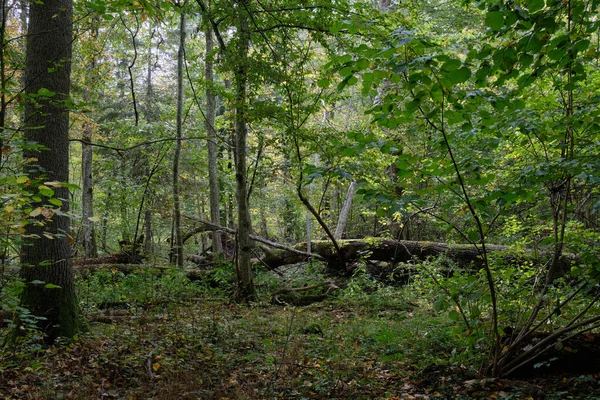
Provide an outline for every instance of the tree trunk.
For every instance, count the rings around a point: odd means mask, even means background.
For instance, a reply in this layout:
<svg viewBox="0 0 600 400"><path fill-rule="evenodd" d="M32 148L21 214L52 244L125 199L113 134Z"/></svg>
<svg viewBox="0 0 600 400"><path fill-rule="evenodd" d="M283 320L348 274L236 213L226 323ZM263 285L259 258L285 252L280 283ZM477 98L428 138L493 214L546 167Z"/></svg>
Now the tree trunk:
<svg viewBox="0 0 600 400"><path fill-rule="evenodd" d="M153 255L153 242L152 219L152 213L150 210L146 210L144 220L145 229L144 246L144 256L148 257L149 256Z"/></svg>
<svg viewBox="0 0 600 400"><path fill-rule="evenodd" d="M307 252L311 253L312 226L312 215L308 209L306 212L306 230ZM314 163L315 167L318 167L319 162L320 158L319 154L316 154ZM309 197L312 192L313 192L314 186L314 182L311 182L309 186Z"/></svg>
<svg viewBox="0 0 600 400"><path fill-rule="evenodd" d="M84 253L84 258L93 258L97 256L97 249L94 224L93 217L94 217L93 208L93 181L92 177L93 171L92 167L93 155L93 147L89 145L92 141L93 128L88 116L85 121L83 129L82 140L83 138L82 147L82 230ZM83 92L84 100L88 102L92 99L87 84ZM96 60L94 55L88 66L92 71L96 69ZM93 28L91 34L91 40L97 40L98 28ZM90 86L93 83L89 82Z"/></svg>
<svg viewBox="0 0 600 400"><path fill-rule="evenodd" d="M381 261L393 264L413 262L415 260L424 261L432 257L444 256L453 261L461 268L471 268L476 271L481 267L482 263L479 252L472 245L429 242L406 241L380 238L367 238L365 239L351 239L340 242L340 250L343 254L346 261L351 264L361 259L377 262ZM305 248L304 242L293 246L294 252L279 246L277 250L266 251L264 262L271 268L305 261L307 256L298 251ZM324 259L327 263L330 269L337 270L344 268L341 272L352 272L352 269L339 264L339 254L332 245L330 241L313 241L312 250L312 255ZM528 262L539 263L544 260L537 258L533 252L516 253L510 252L508 246L487 245L487 251L496 253L506 251L502 257L505 263L519 263ZM568 271L572 265L576 265L580 262L577 256L571 255L564 255L560 261L562 274Z"/></svg>
<svg viewBox="0 0 600 400"><path fill-rule="evenodd" d="M210 210L210 216L211 222L218 225L221 223L220 218L220 192L217 165L217 136L215 128L216 104L216 96L213 90L214 81L212 53L214 47L212 31L209 21L205 21L206 25L205 31L206 45L205 70L206 92L206 113L205 126L209 136L208 145L208 164L209 186ZM212 253L219 254L223 253L220 230L212 232Z"/></svg>
<svg viewBox="0 0 600 400"><path fill-rule="evenodd" d="M40 179L42 183L50 181L67 182L69 173L69 119L68 110L62 102L69 99L72 46L72 0L47 0L43 3L37 2L30 3L30 25L27 39L25 71L25 94L30 95L41 93L56 94L47 98L39 97L35 103L28 101L25 106L25 138L49 149L40 151L28 150L24 152L26 160L36 160L34 164L28 163L27 172L31 180ZM35 209L43 212L27 225L21 252L22 269L20 273L26 284L21 297L22 306L28 308L32 314L46 319L38 322L46 335L46 341L51 343L59 336L72 337L81 331L83 323L74 286L69 233L69 217L62 214L69 212L69 189L55 184L53 188L55 198L62 199L61 215L54 213L42 203L34 204Z"/></svg>
<svg viewBox="0 0 600 400"><path fill-rule="evenodd" d="M82 225L84 254L85 258L93 258L97 256L97 250L95 236L93 217L93 191L92 168L92 162L93 154L91 145L82 142ZM83 130L83 141L88 143L92 141L92 129L90 123L86 123Z"/></svg>
<svg viewBox="0 0 600 400"><path fill-rule="evenodd" d="M353 199L356 192L356 181L352 181L348 189L345 201L340 212L336 229L334 236L336 240L340 240L342 238L347 222L349 213L351 209Z"/></svg>
<svg viewBox="0 0 600 400"><path fill-rule="evenodd" d="M237 239L237 267L236 271L237 279L237 300L245 302L255 299L255 290L251 266L251 242L250 238L251 230L251 223L247 191L247 164L246 160L248 131L247 126L247 110L248 106L247 91L247 77L249 65L248 56L250 42L249 17L246 12L247 0L237 0L237 46L236 53L237 61L234 73L236 98L235 127L235 157L236 179L236 192L238 224Z"/></svg>
<svg viewBox="0 0 600 400"><path fill-rule="evenodd" d="M180 9L180 38L177 61L177 112L176 121L177 139L173 165L173 193L174 205L173 218L174 240L172 244L172 252L174 256L174 262L177 267L183 267L184 259L183 246L181 228L181 205L179 183L179 164L182 145L183 102L183 63L185 40L185 13Z"/></svg>

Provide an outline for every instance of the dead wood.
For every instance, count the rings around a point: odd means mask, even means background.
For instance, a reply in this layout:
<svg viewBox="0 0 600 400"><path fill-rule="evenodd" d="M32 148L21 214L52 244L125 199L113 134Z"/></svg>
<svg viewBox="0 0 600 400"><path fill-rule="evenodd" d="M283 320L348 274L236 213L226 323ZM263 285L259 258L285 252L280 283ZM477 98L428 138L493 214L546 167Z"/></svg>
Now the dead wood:
<svg viewBox="0 0 600 400"><path fill-rule="evenodd" d="M312 243L313 256L318 255L325 261L330 269L336 271L344 273L350 273L355 269L357 261L366 260L369 271L375 275L383 277L391 272L398 263L410 263L443 256L461 268L478 270L482 265L481 256L478 250L473 245L438 243L439 242L409 241L375 238L343 240L339 242L340 250L348 264L340 265L338 252L329 241L316 241ZM516 252L506 246L492 245L486 245L488 257L500 257L504 263L515 264L527 262L538 264L543 262L532 253L524 251ZM304 261L300 255L294 252L276 249L262 249L266 252L264 262L272 268ZM574 263L578 262L577 257L572 255L564 255L561 264L564 272L568 271ZM412 274L414 268L406 264L405 268L408 275ZM298 243L296 249L305 247L306 243Z"/></svg>
<svg viewBox="0 0 600 400"><path fill-rule="evenodd" d="M305 260L308 257L323 258L318 254L314 254L303 251L296 248L280 244L256 235L251 234L250 237L253 241L259 242L276 249L283 250L301 257ZM225 232L229 234L236 235L236 230L211 223L195 217L189 216L184 216L187 218L198 222L206 226L211 230L219 230Z"/></svg>
<svg viewBox="0 0 600 400"><path fill-rule="evenodd" d="M325 282L323 283L297 288L289 288L281 289L272 293L271 303L275 305L282 305L305 306L322 301L329 297L335 290L340 288L332 282ZM301 294L301 293L313 290L320 289L320 293L314 294Z"/></svg>

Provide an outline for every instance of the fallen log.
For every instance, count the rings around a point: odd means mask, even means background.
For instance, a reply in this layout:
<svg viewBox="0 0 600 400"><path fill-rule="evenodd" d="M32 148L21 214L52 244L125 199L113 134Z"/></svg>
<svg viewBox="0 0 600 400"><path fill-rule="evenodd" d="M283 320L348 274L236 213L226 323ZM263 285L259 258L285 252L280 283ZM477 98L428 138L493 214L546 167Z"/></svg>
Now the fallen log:
<svg viewBox="0 0 600 400"><path fill-rule="evenodd" d="M279 244L255 235L250 235L251 239L268 246L260 246L265 254L264 264L271 269L281 266L303 262L310 258L314 258L324 261L331 270L348 273L354 271L357 261L362 260L390 263L392 267L399 263L406 263L444 256L462 268L479 268L483 265L479 248L471 244L452 244L422 241L410 241L379 238L371 238L343 240L338 243L339 249L334 246L331 241L315 241L311 243L312 253L300 250L306 248L306 243L300 243L292 247ZM530 252L522 251L517 253L506 246L487 244L486 249L488 255L496 253L503 253L501 257L505 263L518 263L522 261L528 261L538 264L543 261ZM559 275L563 275L570 270L571 266L580 262L576 256L566 254L561 257ZM213 230L219 230L231 234L236 234L235 230L208 222L195 217L186 216L186 218L199 222ZM381 270L381 265L370 264L372 268ZM385 266L377 275L386 275ZM344 259L344 263L339 262Z"/></svg>
<svg viewBox="0 0 600 400"><path fill-rule="evenodd" d="M259 242L276 249L282 250L303 258L304 260L308 257L313 257L321 259L323 258L318 254L308 253L304 251L298 249L294 247L283 245L261 237L256 235L251 234L250 237L253 241ZM189 216L184 216L187 218L198 222L205 225L212 230L219 230L233 235L237 234L236 230L211 223L195 217Z"/></svg>
<svg viewBox="0 0 600 400"><path fill-rule="evenodd" d="M440 243L436 242L398 240L379 238L367 238L344 240L339 242L340 250L348 264L339 266L339 257L337 252L330 241L312 241L313 256L318 254L327 264L330 269L344 272L352 272L355 268L355 263L360 260L364 260L370 263L370 267L381 268L381 261L393 266L399 263L407 263L415 261L421 261L442 256L446 257L460 267L478 269L483 265L480 253L474 245ZM516 263L527 261L539 262L533 254L525 251L515 252L507 246L491 245L486 245L487 254L493 257L498 253L505 263ZM303 261L296 253L283 250L267 250L264 261L272 268ZM576 256L565 254L560 261L563 272L567 272L573 264L579 262ZM306 243L298 243L295 248L304 248Z"/></svg>
<svg viewBox="0 0 600 400"><path fill-rule="evenodd" d="M332 282L326 282L322 283L298 288L288 288L279 290L272 293L271 303L275 305L282 305L305 306L322 301L329 297L335 290L340 288ZM321 289L315 294L300 294L315 289Z"/></svg>

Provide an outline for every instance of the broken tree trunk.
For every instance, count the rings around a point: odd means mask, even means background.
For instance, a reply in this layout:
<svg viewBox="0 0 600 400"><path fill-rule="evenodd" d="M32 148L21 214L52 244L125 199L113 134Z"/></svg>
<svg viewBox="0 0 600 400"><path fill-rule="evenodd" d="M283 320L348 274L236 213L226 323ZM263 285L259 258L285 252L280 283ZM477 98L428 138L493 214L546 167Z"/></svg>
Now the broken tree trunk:
<svg viewBox="0 0 600 400"><path fill-rule="evenodd" d="M314 241L312 245L312 254L321 256L327 263L330 269L350 272L355 268L351 265L361 259L369 261L380 261L395 264L400 262L405 263L416 260L420 261L441 256L445 256L460 267L478 269L481 265L480 255L476 248L472 245L409 241L376 238L344 240L339 242L340 249L349 265L340 266L338 252L329 241ZM301 262L302 258L294 253L278 250L272 250L266 253L265 262L272 268L283 265ZM517 262L521 260L535 261L535 257L527 252L516 253L510 251L508 246L486 245L488 253L507 252L501 256L505 262ZM565 255L562 264L563 270L568 270L573 262L577 262L576 257ZM305 244L299 243L295 248L304 248Z"/></svg>
<svg viewBox="0 0 600 400"><path fill-rule="evenodd" d="M252 234L248 236L254 241L262 243L266 245L295 255L301 260L305 260L309 257L314 257L319 259L323 258L319 255L314 255L301 250L296 249L296 248L284 245L268 240L256 235ZM187 218L198 222L206 226L208 230L219 230L231 234L235 235L236 231L233 229L217 225L192 216L184 216Z"/></svg>

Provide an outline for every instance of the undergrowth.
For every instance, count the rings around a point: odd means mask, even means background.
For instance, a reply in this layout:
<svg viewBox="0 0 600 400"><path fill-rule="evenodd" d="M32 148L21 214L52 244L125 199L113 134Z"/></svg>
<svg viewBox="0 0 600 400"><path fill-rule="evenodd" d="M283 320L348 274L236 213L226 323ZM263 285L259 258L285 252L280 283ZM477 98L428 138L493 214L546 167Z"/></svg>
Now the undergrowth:
<svg viewBox="0 0 600 400"><path fill-rule="evenodd" d="M39 338L31 336L21 342L19 349L5 347L0 350L0 397L38 399L54 398L195 399L331 399L480 398L480 393L497 398L534 398L531 388L514 385L510 390L498 383L467 385L474 379L487 354L481 341L470 342L464 339L471 333L460 330L446 308L436 306L439 295L424 275L405 287L389 287L360 271L330 300L301 308L271 305L268 294L277 288L323 283L322 266L313 265L308 269L287 270L281 276L259 271L257 279L262 299L247 307L230 302L233 285L224 265L212 272L205 282L190 282L181 270L144 268L127 274L115 270L101 271L77 280L78 292L90 329L74 341L47 348L39 347ZM598 384L569 378L570 389ZM483 309L479 319L486 318Z"/></svg>

